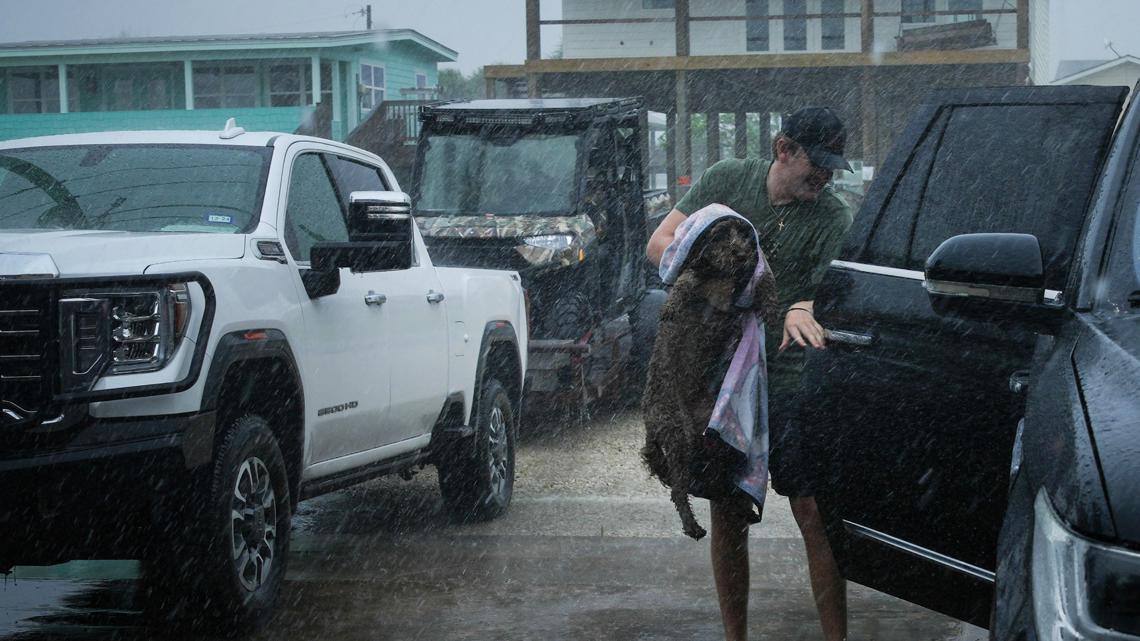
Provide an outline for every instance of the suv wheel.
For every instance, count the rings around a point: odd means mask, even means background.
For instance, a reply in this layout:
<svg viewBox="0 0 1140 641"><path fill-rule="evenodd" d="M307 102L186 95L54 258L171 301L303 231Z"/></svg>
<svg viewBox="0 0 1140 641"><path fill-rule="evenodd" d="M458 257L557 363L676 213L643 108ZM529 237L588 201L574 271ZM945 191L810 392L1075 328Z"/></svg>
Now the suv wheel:
<svg viewBox="0 0 1140 641"><path fill-rule="evenodd" d="M512 498L515 469L515 442L517 434L516 417L510 395L498 380L491 379L483 386L477 411L474 440L456 443L453 453L440 465L439 482L446 509L451 517L460 521L487 521L506 512Z"/></svg>
<svg viewBox="0 0 1140 641"><path fill-rule="evenodd" d="M271 610L284 579L291 521L291 505L286 469L277 441L265 420L258 415L245 415L231 423L216 456L207 509L203 567L208 568L209 600L217 604L224 621L240 628L256 625Z"/></svg>

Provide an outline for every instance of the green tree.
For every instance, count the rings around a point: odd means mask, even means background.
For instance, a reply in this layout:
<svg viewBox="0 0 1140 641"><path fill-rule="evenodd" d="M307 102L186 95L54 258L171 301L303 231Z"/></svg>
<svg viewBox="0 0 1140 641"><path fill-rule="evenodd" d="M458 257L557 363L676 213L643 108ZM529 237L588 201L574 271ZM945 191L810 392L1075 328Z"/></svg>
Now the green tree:
<svg viewBox="0 0 1140 641"><path fill-rule="evenodd" d="M447 100L467 100L484 98L486 93L483 69L479 68L466 77L461 71L454 69L442 69L439 73L440 98Z"/></svg>

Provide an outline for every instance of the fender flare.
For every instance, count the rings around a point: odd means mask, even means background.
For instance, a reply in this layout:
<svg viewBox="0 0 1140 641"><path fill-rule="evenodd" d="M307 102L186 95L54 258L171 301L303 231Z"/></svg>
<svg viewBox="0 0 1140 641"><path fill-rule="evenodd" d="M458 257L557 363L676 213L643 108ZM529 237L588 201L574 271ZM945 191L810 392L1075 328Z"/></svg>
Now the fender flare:
<svg viewBox="0 0 1140 641"><path fill-rule="evenodd" d="M222 391L222 385L226 374L232 365L246 361L262 359L279 359L285 361L291 379L299 394L303 405L304 399L303 383L295 357L287 338L282 331L275 329L248 329L231 332L219 338L206 378L202 399L202 411L217 410Z"/></svg>
<svg viewBox="0 0 1140 641"><path fill-rule="evenodd" d="M476 369L475 384L472 394L472 401L470 411L472 415L477 411L481 391L484 383L487 366L487 359L492 348L501 344L508 344L514 352L518 371L517 389L515 390L516 418L521 416L523 392L525 373L522 369L521 353L517 334L511 322L505 320L489 321L484 328Z"/></svg>

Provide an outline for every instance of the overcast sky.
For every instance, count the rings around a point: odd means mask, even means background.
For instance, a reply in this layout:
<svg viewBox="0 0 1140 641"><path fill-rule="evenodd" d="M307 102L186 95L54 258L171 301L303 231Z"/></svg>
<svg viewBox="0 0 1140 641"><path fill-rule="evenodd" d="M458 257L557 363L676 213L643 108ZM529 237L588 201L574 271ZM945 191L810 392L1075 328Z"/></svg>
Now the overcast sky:
<svg viewBox="0 0 1140 641"><path fill-rule="evenodd" d="M364 17L352 13L371 3L375 28L412 28L459 52L458 68L467 73L486 64L523 62L525 57L524 0L299 0L0 0L0 42L113 37L122 36L203 35L233 33L281 33L364 29ZM560 16L560 1L543 0L543 18ZM544 43L547 50L558 43Z"/></svg>
<svg viewBox="0 0 1140 641"><path fill-rule="evenodd" d="M281 33L364 28L364 18L353 13L370 1L376 28L412 28L459 52L458 67L466 73L489 63L521 63L525 57L524 0L259 0L0 0L0 42L131 36L194 35L234 33ZM1140 0L1053 0L1054 59L1110 59L1116 56L1103 45L1106 38L1112 41L1119 54L1140 56ZM561 18L561 0L542 0L543 19ZM548 52L558 45L558 36L550 26L543 32L544 50Z"/></svg>

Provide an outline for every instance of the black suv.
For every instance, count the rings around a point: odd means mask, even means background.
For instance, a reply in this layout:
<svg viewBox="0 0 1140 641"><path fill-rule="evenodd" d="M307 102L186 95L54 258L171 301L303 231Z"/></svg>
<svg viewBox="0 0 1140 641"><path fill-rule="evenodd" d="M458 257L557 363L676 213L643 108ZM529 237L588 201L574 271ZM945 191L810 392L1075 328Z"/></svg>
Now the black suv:
<svg viewBox="0 0 1140 641"><path fill-rule="evenodd" d="M829 270L816 296L817 317L832 334L828 349L811 354L804 382L803 419L827 467L829 481L818 497L842 569L847 578L984 627L997 639L1140 639L1140 170L1140 114L1134 101L1120 121L1127 88L1069 86L936 91L917 112L877 177L852 227L840 258Z"/></svg>

